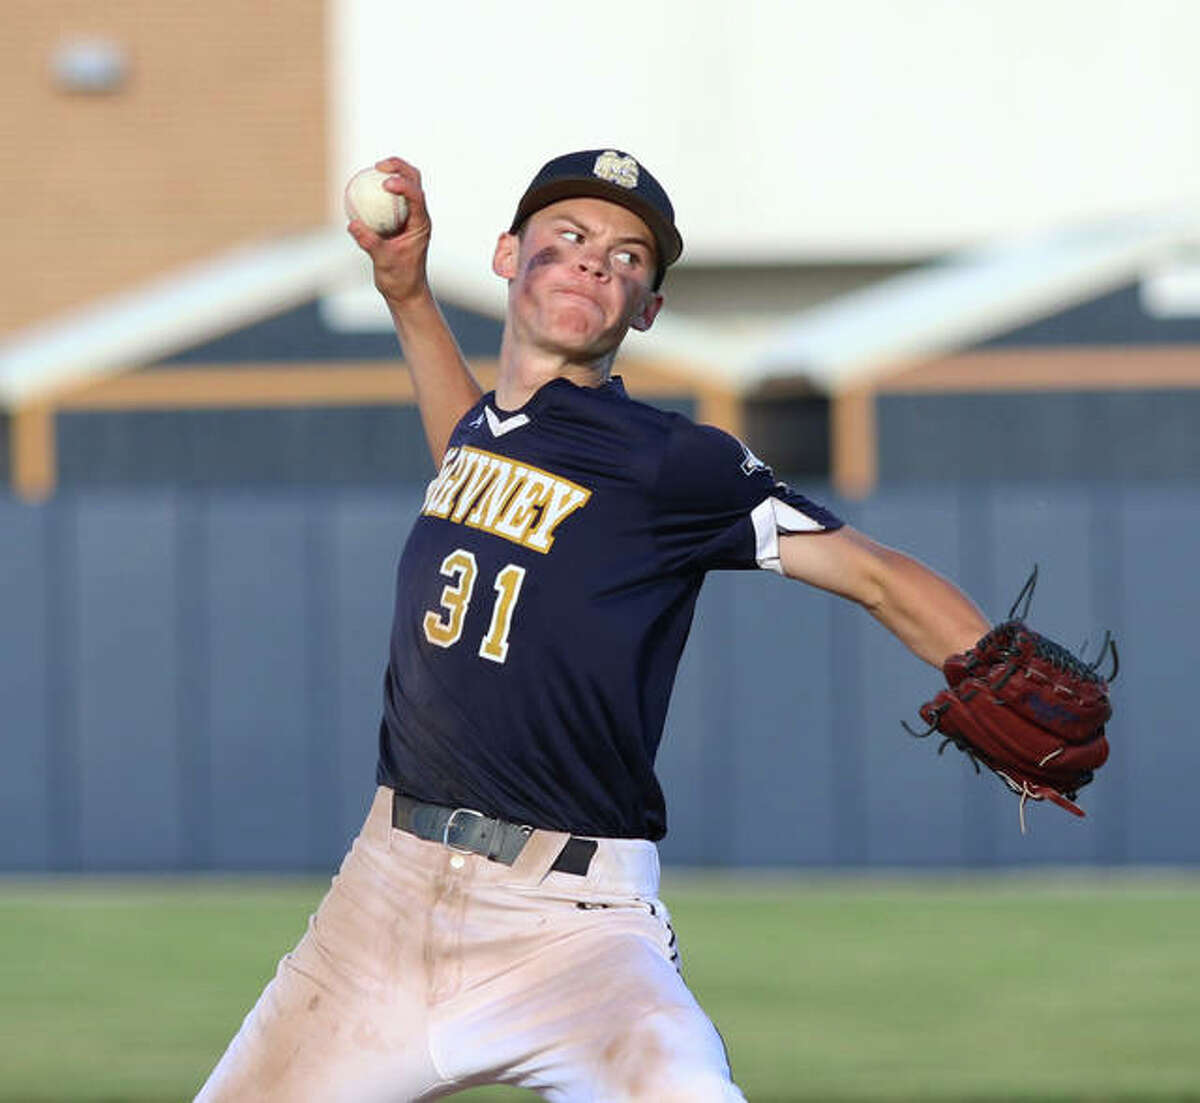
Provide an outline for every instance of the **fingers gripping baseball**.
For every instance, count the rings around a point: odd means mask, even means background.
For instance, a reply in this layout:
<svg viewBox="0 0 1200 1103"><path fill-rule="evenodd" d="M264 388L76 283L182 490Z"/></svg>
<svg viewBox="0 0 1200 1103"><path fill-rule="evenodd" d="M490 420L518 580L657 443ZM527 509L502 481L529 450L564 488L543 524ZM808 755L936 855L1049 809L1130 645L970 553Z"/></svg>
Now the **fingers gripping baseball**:
<svg viewBox="0 0 1200 1103"><path fill-rule="evenodd" d="M427 290L426 262L431 229L420 173L415 167L398 157L389 157L375 163L374 170L387 175L376 185L392 195L402 197L407 205L407 212L393 234L376 232L362 217L352 217L346 229L372 261L375 285L389 303L402 304L425 294ZM347 197L347 213L357 213L349 187ZM386 228L386 220L378 224Z"/></svg>

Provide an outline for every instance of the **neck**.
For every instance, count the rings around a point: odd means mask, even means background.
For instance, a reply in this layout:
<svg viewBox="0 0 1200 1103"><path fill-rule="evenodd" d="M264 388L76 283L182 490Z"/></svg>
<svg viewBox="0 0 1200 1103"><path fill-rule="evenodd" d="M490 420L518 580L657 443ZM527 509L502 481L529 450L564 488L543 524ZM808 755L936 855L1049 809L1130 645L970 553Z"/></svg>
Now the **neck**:
<svg viewBox="0 0 1200 1103"><path fill-rule="evenodd" d="M602 385L609 378L615 354L611 353L594 361L575 361L563 355L549 351L522 347L506 332L502 342L495 393L497 406L504 410L512 411L520 408L545 384L557 378L564 378L580 386L594 387Z"/></svg>

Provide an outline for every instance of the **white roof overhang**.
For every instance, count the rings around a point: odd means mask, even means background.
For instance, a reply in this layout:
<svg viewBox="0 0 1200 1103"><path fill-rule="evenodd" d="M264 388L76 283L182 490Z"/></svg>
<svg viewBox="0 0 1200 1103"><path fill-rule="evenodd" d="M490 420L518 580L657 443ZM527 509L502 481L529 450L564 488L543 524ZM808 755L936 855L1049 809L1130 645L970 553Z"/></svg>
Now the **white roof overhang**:
<svg viewBox="0 0 1200 1103"><path fill-rule="evenodd" d="M865 383L911 363L944 355L1122 286L1163 264L1196 236L1196 221L1182 214L1114 221L1011 240L961 253L752 329L733 327L663 311L648 337L632 336L629 352L684 367L700 381L741 393L787 379L831 394ZM0 342L0 404L14 408L97 378L150 363L317 298L334 326L388 325L387 317L371 285L367 260L341 228L331 227L234 250L63 317L47 320ZM440 297L485 314L503 317L505 288L474 258L447 257L435 248L430 260L430 279Z"/></svg>

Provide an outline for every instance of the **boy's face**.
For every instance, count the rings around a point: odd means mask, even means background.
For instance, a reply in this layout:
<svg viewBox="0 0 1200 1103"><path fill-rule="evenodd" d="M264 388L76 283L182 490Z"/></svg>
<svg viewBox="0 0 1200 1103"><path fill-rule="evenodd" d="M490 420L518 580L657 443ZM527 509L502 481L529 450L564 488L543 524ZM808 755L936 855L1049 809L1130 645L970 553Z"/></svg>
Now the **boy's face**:
<svg viewBox="0 0 1200 1103"><path fill-rule="evenodd" d="M576 361L597 359L614 351L630 328L648 330L662 303L662 296L652 289L656 270L656 246L649 228L636 214L617 204L587 196L562 200L537 211L527 220L520 235L501 234L494 257L493 270L510 282L508 320L519 339Z"/></svg>

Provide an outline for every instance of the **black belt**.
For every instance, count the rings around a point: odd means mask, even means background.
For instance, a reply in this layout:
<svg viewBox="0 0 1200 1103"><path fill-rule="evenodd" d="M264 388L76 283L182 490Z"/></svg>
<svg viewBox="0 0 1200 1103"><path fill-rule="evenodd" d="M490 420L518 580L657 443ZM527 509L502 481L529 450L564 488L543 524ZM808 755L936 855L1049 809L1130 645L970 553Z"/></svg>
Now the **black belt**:
<svg viewBox="0 0 1200 1103"><path fill-rule="evenodd" d="M442 843L451 849L478 854L506 865L513 864L533 831L532 827L514 824L467 808L454 808L419 802L393 791L392 812L392 825L421 839ZM586 875L597 846L596 840L570 836L550 869L581 876Z"/></svg>

